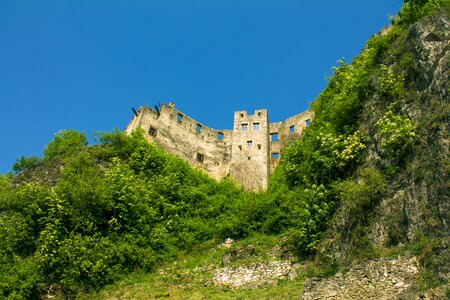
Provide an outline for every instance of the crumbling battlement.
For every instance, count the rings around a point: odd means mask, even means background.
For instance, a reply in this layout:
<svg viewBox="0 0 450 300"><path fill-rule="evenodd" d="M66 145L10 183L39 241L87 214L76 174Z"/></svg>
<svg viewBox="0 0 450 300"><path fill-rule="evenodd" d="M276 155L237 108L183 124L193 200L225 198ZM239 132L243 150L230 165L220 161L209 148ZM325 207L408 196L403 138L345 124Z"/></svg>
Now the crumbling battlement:
<svg viewBox="0 0 450 300"><path fill-rule="evenodd" d="M233 130L217 130L208 127L175 109L174 105L171 101L168 105L164 104L154 110L146 106L141 106L135 114L126 129L126 133L131 133L135 128L140 127L144 129L147 138L165 149L169 152L182 158L195 167L203 169L213 178L220 179L229 175L246 190L266 189L268 177L278 163L282 149L293 139L299 139L304 128L309 124L312 112L308 110L292 117L282 122L269 123L268 111L264 109L256 110L254 114L250 115L245 111L235 112Z"/></svg>

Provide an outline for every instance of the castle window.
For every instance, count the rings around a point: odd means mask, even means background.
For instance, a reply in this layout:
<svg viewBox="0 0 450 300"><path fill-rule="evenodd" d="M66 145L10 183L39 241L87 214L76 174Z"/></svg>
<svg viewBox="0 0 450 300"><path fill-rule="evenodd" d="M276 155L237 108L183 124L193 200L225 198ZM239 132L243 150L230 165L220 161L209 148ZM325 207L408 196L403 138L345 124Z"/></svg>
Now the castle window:
<svg viewBox="0 0 450 300"><path fill-rule="evenodd" d="M273 142L279 141L278 140L278 132L274 132L276 133L271 133L270 135L272 143Z"/></svg>
<svg viewBox="0 0 450 300"><path fill-rule="evenodd" d="M238 145L239 150L242 150L242 145Z"/></svg>
<svg viewBox="0 0 450 300"><path fill-rule="evenodd" d="M196 126L196 131L198 134L201 130L202 129L202 125L198 124Z"/></svg>
<svg viewBox="0 0 450 300"><path fill-rule="evenodd" d="M293 125L291 126L290 126L289 130L290 128L290 132L291 134L295 132L295 126Z"/></svg>
<svg viewBox="0 0 450 300"><path fill-rule="evenodd" d="M279 159L280 155L279 153L275 152L276 153L272 153L272 159Z"/></svg>
<svg viewBox="0 0 450 300"><path fill-rule="evenodd" d="M183 117L183 115L182 114L178 114L177 117L177 121L180 122L182 121Z"/></svg>
<svg viewBox="0 0 450 300"><path fill-rule="evenodd" d="M243 112L242 114L241 112L240 117L243 118L244 116Z"/></svg>
<svg viewBox="0 0 450 300"><path fill-rule="evenodd" d="M224 136L225 135L221 132L219 132L217 136L219 140L223 140Z"/></svg>
<svg viewBox="0 0 450 300"><path fill-rule="evenodd" d="M157 133L157 129L151 126L150 127L148 132L150 136L156 137Z"/></svg>
<svg viewBox="0 0 450 300"><path fill-rule="evenodd" d="M257 146L258 150L261 150L261 144L258 144Z"/></svg>
<svg viewBox="0 0 450 300"><path fill-rule="evenodd" d="M253 123L253 130L255 131L259 131L260 127L260 123Z"/></svg>
<svg viewBox="0 0 450 300"><path fill-rule="evenodd" d="M262 112L260 111L258 111L257 115L260 116L262 115Z"/></svg>
<svg viewBox="0 0 450 300"><path fill-rule="evenodd" d="M306 125L306 126L310 126L311 121L309 120L311 119L308 119L305 121Z"/></svg>
<svg viewBox="0 0 450 300"><path fill-rule="evenodd" d="M248 148L252 148L252 141L247 141L247 146Z"/></svg>
<svg viewBox="0 0 450 300"><path fill-rule="evenodd" d="M247 131L248 129L248 124L246 123L242 124L241 125L241 130L243 131Z"/></svg>
<svg viewBox="0 0 450 300"><path fill-rule="evenodd" d="M198 162L203 163L204 161L204 155L200 153L197 153L197 157L196 158Z"/></svg>

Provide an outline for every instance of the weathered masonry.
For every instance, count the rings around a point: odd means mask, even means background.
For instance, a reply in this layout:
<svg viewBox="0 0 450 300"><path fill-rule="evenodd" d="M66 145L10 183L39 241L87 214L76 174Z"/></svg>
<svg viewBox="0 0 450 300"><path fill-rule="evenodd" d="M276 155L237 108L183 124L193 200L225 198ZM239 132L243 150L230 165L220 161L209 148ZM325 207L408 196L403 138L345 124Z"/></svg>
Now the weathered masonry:
<svg viewBox="0 0 450 300"><path fill-rule="evenodd" d="M234 126L232 130L216 130L208 127L177 110L172 102L152 109L146 106L141 106L138 111L134 110L135 114L126 129L126 133L130 133L137 127L143 128L149 140L159 145L171 153L181 157L194 167L203 169L213 178L220 179L229 175L246 190L257 190L266 188L269 174L273 171L279 161L281 150L293 139L299 139L304 128L309 125L312 113L309 109L282 122L269 123L268 113L266 109L256 110L252 116L245 111L239 111L234 113Z"/></svg>

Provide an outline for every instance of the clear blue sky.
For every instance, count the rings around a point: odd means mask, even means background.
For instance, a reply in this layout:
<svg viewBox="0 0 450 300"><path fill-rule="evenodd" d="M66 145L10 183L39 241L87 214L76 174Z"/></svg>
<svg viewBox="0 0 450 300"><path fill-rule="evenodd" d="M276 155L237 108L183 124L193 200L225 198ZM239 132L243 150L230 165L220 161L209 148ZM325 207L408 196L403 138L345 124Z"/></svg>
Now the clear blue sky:
<svg viewBox="0 0 450 300"><path fill-rule="evenodd" d="M337 60L343 58L348 62L360 52L367 39L389 23L389 16L397 13L402 4L402 0L318 0L314 1L290 0L98 0L46 1L0 0L0 174L9 171L16 159L22 156L41 155L44 147L60 129L74 129L86 132L91 138L94 131L110 131L115 128L124 129L132 116L131 107L174 101L177 108L211 128L228 129L232 127L234 111L268 108L271 121L279 121L305 110L326 85L326 77Z"/></svg>

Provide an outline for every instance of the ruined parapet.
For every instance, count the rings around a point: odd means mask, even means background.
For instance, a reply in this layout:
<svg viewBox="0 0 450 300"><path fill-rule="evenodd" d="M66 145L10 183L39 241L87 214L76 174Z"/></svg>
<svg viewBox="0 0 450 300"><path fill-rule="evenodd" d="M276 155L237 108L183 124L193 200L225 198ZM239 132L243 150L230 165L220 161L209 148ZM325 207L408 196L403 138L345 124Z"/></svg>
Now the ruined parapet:
<svg viewBox="0 0 450 300"><path fill-rule="evenodd" d="M270 145L270 172L273 172L279 161L281 157L281 152L292 140L296 139L296 140L300 139L303 131L310 124L312 116L312 110L308 110L301 113L291 117L282 122L278 122L270 123L269 135Z"/></svg>
<svg viewBox="0 0 450 300"><path fill-rule="evenodd" d="M235 112L233 134L232 138L230 175L241 186L248 190L266 189L269 172L269 146L268 139L269 129L268 114L266 109L255 110L254 115L248 115L246 111Z"/></svg>
<svg viewBox="0 0 450 300"><path fill-rule="evenodd" d="M169 105L162 104L158 111L152 109L146 106L142 106L139 110L137 116L134 116L127 128L125 133L129 133L138 127L143 128L147 138L165 149L169 152L182 158L195 167L203 169L212 177L216 179L220 179L228 175L229 171L231 140L231 131L227 130L217 130L209 128L175 109L173 102Z"/></svg>

